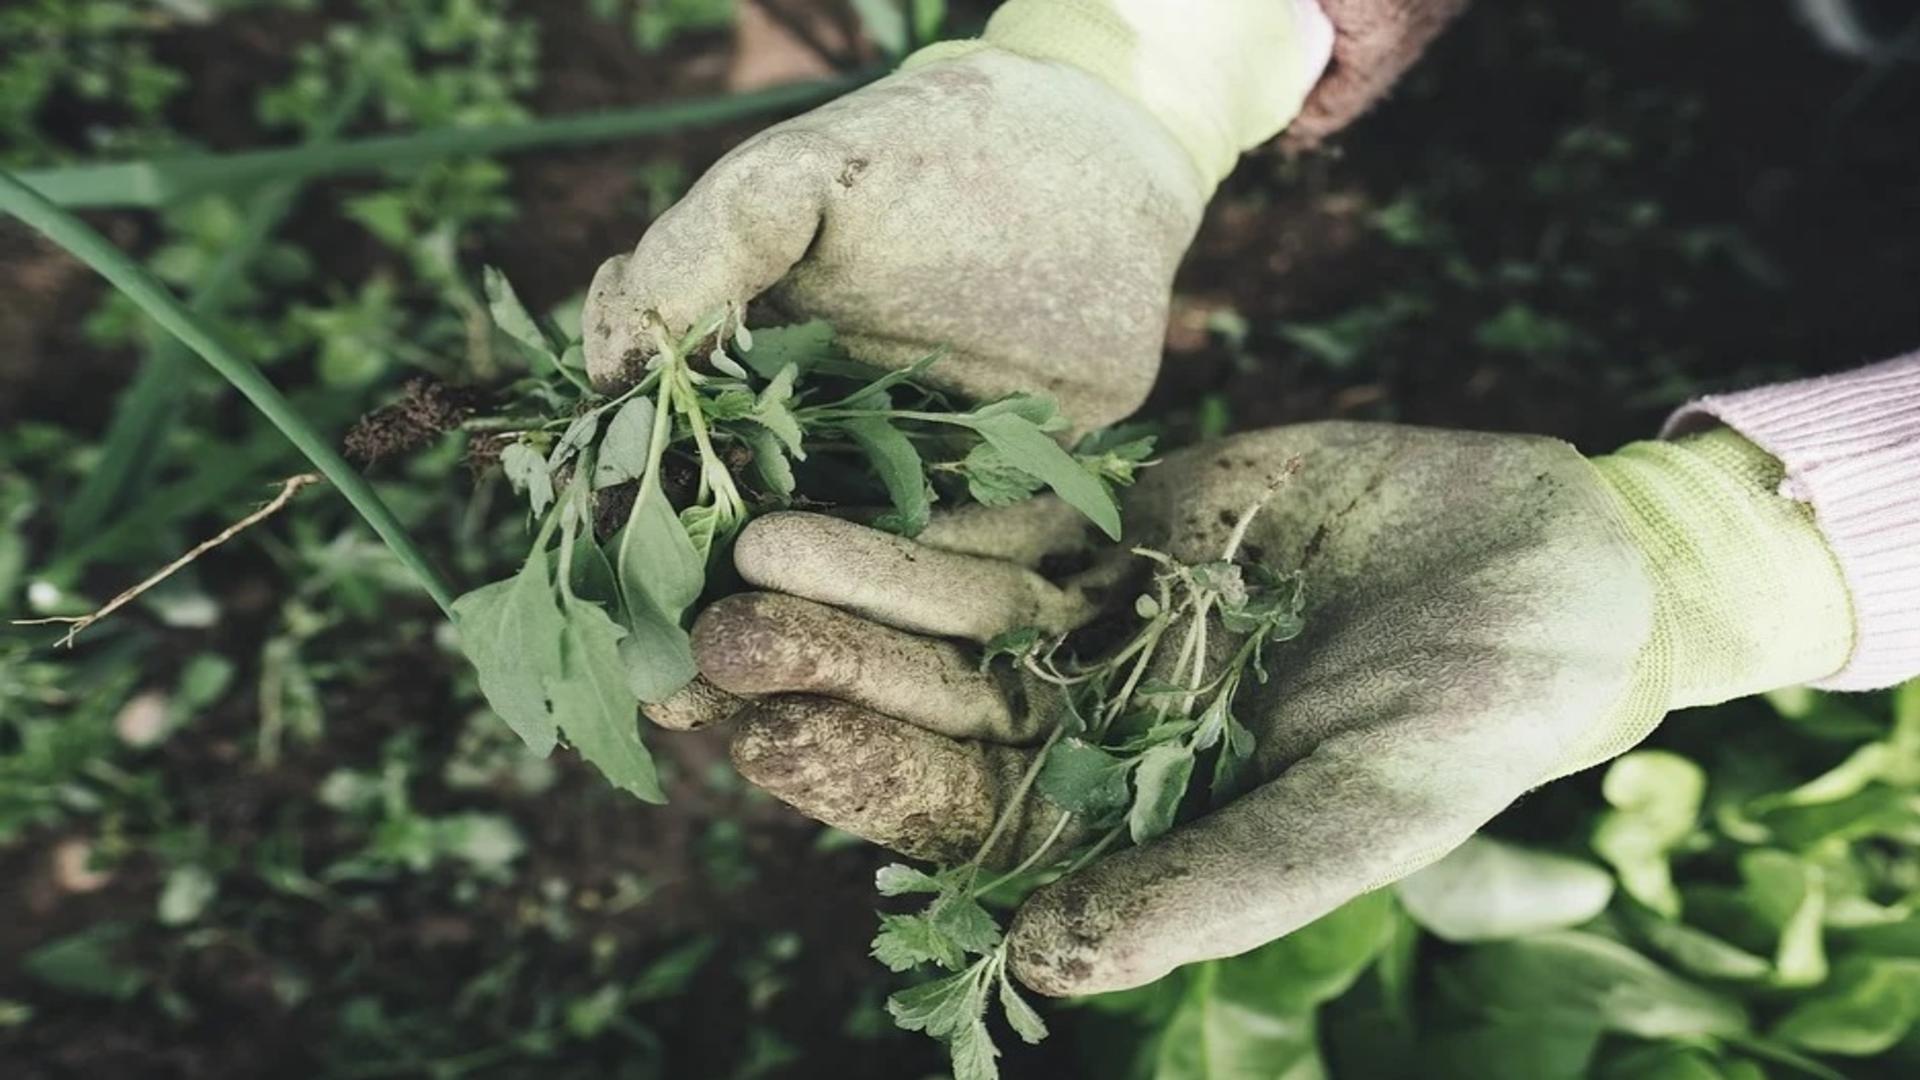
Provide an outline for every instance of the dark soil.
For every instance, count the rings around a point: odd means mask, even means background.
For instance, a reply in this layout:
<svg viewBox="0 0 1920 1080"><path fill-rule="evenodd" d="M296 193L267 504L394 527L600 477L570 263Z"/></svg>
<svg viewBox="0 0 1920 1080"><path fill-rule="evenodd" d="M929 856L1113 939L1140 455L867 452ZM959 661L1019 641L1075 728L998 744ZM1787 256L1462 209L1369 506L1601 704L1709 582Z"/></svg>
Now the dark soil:
<svg viewBox="0 0 1920 1080"><path fill-rule="evenodd" d="M1223 188L1183 274L1167 369L1150 411L1191 420L1209 397L1226 403L1236 429L1332 416L1556 434L1594 452L1654 433L1665 410L1700 389L1851 366L1920 345L1920 78L1912 68L1878 74L1820 53L1780 4L1525 4L1487 0L1448 35L1395 99L1315 158L1251 157ZM434 1006L516 946L535 958L523 978L542 985L578 986L588 940L606 935L625 974L692 935L715 935L720 951L688 994L637 1011L665 1039L666 1077L727 1077L740 1058L749 1023L766 1023L806 1053L800 1064L767 1075L891 1079L936 1071L937 1057L919 1038L864 1040L846 1033L845 1018L879 980L868 958L875 851L815 849L815 829L772 803L698 781L723 755L720 734L654 738L680 775L667 808L636 807L574 764L546 795L490 801L524 828L532 862L512 885L473 899L394 890L393 905L286 907L247 944L192 953L174 978L197 1018L170 1021L151 1008L49 1003L0 1055L0 1075L20 1078L314 1075L327 1056L346 974L372 967L393 998ZM448 688L454 676L436 649L397 645L345 700L330 701L327 741L266 770L243 750L258 725L243 694L207 729L165 745L166 771L194 795L183 813L232 848L285 828L305 837L309 866L340 853L312 793L338 760L368 761L394 732L418 728L431 760L454 736ZM646 224L632 174L643 161L677 159L692 177L756 124L638 144L514 160L519 219L485 251L540 303L576 290L605 256L632 243ZM97 425L132 358L90 351L74 329L96 286L57 256L0 229L0 424L28 416ZM729 42L702 37L664 59L643 57L565 2L549 5L542 112L720 92ZM129 864L98 892L62 894L46 881L50 852L65 836L49 832L0 856L0 958L106 919L150 920L159 867ZM250 79L279 72L303 26L267 27L235 19L173 47L237 61L189 95L179 124L219 146L246 141L222 116ZM533 923L540 881L554 875L610 893L617 871L640 872L658 888L644 908L620 916L579 909L565 943ZM1292 332L1362 308L1389 312L1397 295L1414 304L1351 362L1332 363ZM736 971L783 930L803 941L793 985L759 1013ZM754 881L724 889L703 869L702 840L714 820L736 820ZM1514 348L1486 326L1517 304L1579 332ZM1008 1076L1066 1075L1066 1038L1034 1051L1009 1046ZM1375 221L1405 196L1421 205L1427 238L1395 241ZM313 996L284 1009L267 987L289 961L316 978ZM292 228L307 245L356 244L323 215L308 215ZM2 963L0 999L30 994L13 963ZM140 219L108 217L117 239L138 243ZM1245 326L1242 340L1206 328L1224 312ZM610 1075L631 1061L574 1063ZM236 590L272 583L236 573Z"/></svg>

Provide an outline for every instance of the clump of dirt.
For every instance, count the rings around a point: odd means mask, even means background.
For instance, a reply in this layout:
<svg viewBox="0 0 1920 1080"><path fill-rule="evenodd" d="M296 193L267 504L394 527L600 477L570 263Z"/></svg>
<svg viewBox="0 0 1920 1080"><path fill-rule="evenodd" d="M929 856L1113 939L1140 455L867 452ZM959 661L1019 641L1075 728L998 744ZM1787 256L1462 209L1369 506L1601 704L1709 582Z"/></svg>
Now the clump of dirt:
<svg viewBox="0 0 1920 1080"><path fill-rule="evenodd" d="M401 399L362 417L344 438L344 452L355 464L365 467L421 449L446 432L457 428L489 399L487 392L478 388L451 386L428 378L415 378L404 386Z"/></svg>

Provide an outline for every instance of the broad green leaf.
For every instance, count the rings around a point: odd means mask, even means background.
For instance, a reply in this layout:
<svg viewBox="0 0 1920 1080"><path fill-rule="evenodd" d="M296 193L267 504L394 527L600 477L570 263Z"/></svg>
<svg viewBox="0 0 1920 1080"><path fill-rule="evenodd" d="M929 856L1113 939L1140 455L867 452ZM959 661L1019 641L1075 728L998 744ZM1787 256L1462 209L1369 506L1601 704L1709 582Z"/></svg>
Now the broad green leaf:
<svg viewBox="0 0 1920 1080"><path fill-rule="evenodd" d="M1402 880L1397 887L1399 897L1414 920L1440 938L1455 942L1495 940L1578 925L1600 915L1613 895L1613 879L1604 869L1582 860L1521 847L1485 837L1474 837L1434 864Z"/></svg>
<svg viewBox="0 0 1920 1080"><path fill-rule="evenodd" d="M1059 496L1084 514L1112 539L1119 540L1121 533L1119 511L1105 485L1030 421L1014 412L1002 412L970 421L968 425L986 439L1010 464L1039 478Z"/></svg>
<svg viewBox="0 0 1920 1080"><path fill-rule="evenodd" d="M1599 935L1578 931L1554 931L1533 936L1483 944L1462 953L1442 970L1449 997L1496 1020L1572 1028L1594 1025L1610 1031L1651 1039L1741 1035L1747 1030L1747 1013L1737 1001L1677 977L1627 946Z"/></svg>
<svg viewBox="0 0 1920 1080"><path fill-rule="evenodd" d="M475 668L481 690L491 708L517 733L536 756L546 756L556 741L555 721L548 704L549 682L562 673L561 641L566 621L555 598L547 552L537 545L515 577L481 587L456 599L452 611L462 650Z"/></svg>
<svg viewBox="0 0 1920 1080"><path fill-rule="evenodd" d="M1394 941L1405 920L1388 890L1377 890L1354 899L1294 932L1242 955L1219 961L1218 992L1281 1012L1306 1012L1345 993Z"/></svg>
<svg viewBox="0 0 1920 1080"><path fill-rule="evenodd" d="M1762 849L1743 853L1738 864L1745 884L1743 896L1766 921L1780 931L1779 942L1774 959L1775 983L1784 986L1812 986L1824 980L1828 974L1823 927L1827 895L1821 867L1782 851Z"/></svg>
<svg viewBox="0 0 1920 1080"><path fill-rule="evenodd" d="M627 688L639 701L651 704L667 700L693 679L697 671L689 634L677 622L670 620L654 606L651 599L642 594L637 602L622 609L625 633L619 640L618 652L625 671Z"/></svg>
<svg viewBox="0 0 1920 1080"><path fill-rule="evenodd" d="M1595 1074L1602 1080L1731 1080L1731 1075L1712 1051L1697 1047L1666 1045L1643 1046L1608 1062Z"/></svg>
<svg viewBox="0 0 1920 1080"><path fill-rule="evenodd" d="M698 505L686 508L679 514L679 521L693 549L704 563L711 558L713 548L722 535L723 517L717 505Z"/></svg>
<svg viewBox="0 0 1920 1080"><path fill-rule="evenodd" d="M1879 1055L1904 1038L1920 1018L1920 960L1858 956L1838 965L1831 983L1795 1005L1771 1031L1775 1039L1815 1052L1855 1056Z"/></svg>
<svg viewBox="0 0 1920 1080"><path fill-rule="evenodd" d="M1589 1080L1591 1063L1603 1032L1597 1024L1579 1022L1543 1023L1496 1019L1447 1028L1422 1040L1419 1077L1437 1080Z"/></svg>
<svg viewBox="0 0 1920 1080"><path fill-rule="evenodd" d="M483 269L483 287L492 321L503 332L537 356L557 365L559 352L563 345L550 337L526 308L503 273L491 266Z"/></svg>
<svg viewBox="0 0 1920 1080"><path fill-rule="evenodd" d="M924 474L921 456L907 436L885 420L870 418L843 421L841 426L863 451L888 494L894 509L877 524L906 536L917 535L926 525L931 515L931 496Z"/></svg>
<svg viewBox="0 0 1920 1080"><path fill-rule="evenodd" d="M652 758L640 739L638 728L638 700L628 684L629 670L619 651L623 632L597 604L563 596L564 632L560 638L562 662L559 673L546 681L558 725L583 758L600 770L610 782L648 802L665 802Z"/></svg>
<svg viewBox="0 0 1920 1080"><path fill-rule="evenodd" d="M629 400L616 411L601 440L595 462L592 487L599 490L639 480L647 469L655 422L655 406L652 400L638 396Z"/></svg>
<svg viewBox="0 0 1920 1080"><path fill-rule="evenodd" d="M1150 1046L1144 1074L1158 1080L1322 1080L1326 1075L1317 1044L1315 1020L1310 1012L1290 1012L1275 1007L1270 1000L1224 991L1220 983L1220 961L1195 965L1186 976L1186 990L1158 1038Z"/></svg>
<svg viewBox="0 0 1920 1080"><path fill-rule="evenodd" d="M705 563L666 498L657 487L636 500L625 526L614 545L616 573L629 608L639 607L636 597L650 598L653 608L675 626L704 589Z"/></svg>
<svg viewBox="0 0 1920 1080"><path fill-rule="evenodd" d="M1136 845L1166 832L1173 825L1194 764L1194 754L1188 746L1175 744L1161 744L1149 748L1142 754L1134 771L1135 797L1128 816L1129 833Z"/></svg>
<svg viewBox="0 0 1920 1080"><path fill-rule="evenodd" d="M162 925L176 927L185 925L198 919L218 893L218 881L205 867L190 864L173 867L169 873L156 906L156 917Z"/></svg>
<svg viewBox="0 0 1920 1080"><path fill-rule="evenodd" d="M1595 829L1592 843L1596 852L1614 868L1626 893L1657 911L1672 918L1679 914L1680 898L1673 884L1669 857L1694 832L1705 790L1705 773L1691 761L1666 751L1637 751L1620 757L1608 768L1601 791L1613 809L1604 813Z"/></svg>
<svg viewBox="0 0 1920 1080"><path fill-rule="evenodd" d="M1633 927L1651 947L1688 973L1701 977L1733 981L1752 981L1766 978L1773 971L1770 961L1702 930L1652 913L1632 912L1628 917Z"/></svg>
<svg viewBox="0 0 1920 1080"><path fill-rule="evenodd" d="M1038 789L1045 798L1069 812L1083 815L1096 824L1111 820L1128 805L1128 784L1129 763L1079 739L1066 738L1051 748L1037 780Z"/></svg>

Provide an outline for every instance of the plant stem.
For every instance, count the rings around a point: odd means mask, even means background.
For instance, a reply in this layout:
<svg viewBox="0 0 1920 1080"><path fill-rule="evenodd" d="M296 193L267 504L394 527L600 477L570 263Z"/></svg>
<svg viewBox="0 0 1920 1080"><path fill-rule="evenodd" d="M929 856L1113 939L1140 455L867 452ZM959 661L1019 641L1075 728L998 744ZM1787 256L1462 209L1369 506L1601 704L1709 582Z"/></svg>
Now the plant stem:
<svg viewBox="0 0 1920 1080"><path fill-rule="evenodd" d="M992 828L969 864L977 869L1001 837L1022 805L1044 764L1048 753L1061 737L1065 728L1057 724L1037 752L1006 801Z"/></svg>
<svg viewBox="0 0 1920 1080"><path fill-rule="evenodd" d="M13 214L95 270L131 299L149 318L183 342L238 389L342 493L442 609L451 616L452 593L369 483L323 439L254 366L229 350L171 292L140 265L83 222L58 207L6 171L0 169L0 209Z"/></svg>
<svg viewBox="0 0 1920 1080"><path fill-rule="evenodd" d="M547 147L599 143L727 122L762 113L801 109L838 96L880 75L871 69L842 78L782 86L755 92L470 128L447 128L345 141L323 147L302 146L224 154L185 155L171 158L40 170L22 174L21 181L61 205L71 207L156 207L199 193L249 188L273 180L304 179L415 166L460 155L488 155Z"/></svg>

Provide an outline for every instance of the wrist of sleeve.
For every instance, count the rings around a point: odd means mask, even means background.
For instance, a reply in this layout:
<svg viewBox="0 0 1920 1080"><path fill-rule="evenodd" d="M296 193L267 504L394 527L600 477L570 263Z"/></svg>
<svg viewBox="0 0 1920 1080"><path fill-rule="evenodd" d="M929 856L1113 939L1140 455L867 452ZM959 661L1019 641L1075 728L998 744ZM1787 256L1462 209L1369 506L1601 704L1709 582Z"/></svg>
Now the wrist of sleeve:
<svg viewBox="0 0 1920 1080"><path fill-rule="evenodd" d="M1723 422L1782 463L1777 494L1804 507L1832 552L1850 594L1855 645L1844 664L1815 683L1825 689L1862 690L1885 687L1920 674L1920 352L1851 372L1701 399L1680 410L1668 423L1667 434L1681 436Z"/></svg>
<svg viewBox="0 0 1920 1080"><path fill-rule="evenodd" d="M1188 153L1208 188L1216 186L1233 167L1240 154L1273 138L1292 120L1330 60L1334 30L1315 0L1197 0L1191 3L1169 3L1165 0L1008 0L991 17L982 42L1030 58L1062 62L1088 71L1155 117ZM960 54L977 44L945 43L922 50L907 61L911 65Z"/></svg>

